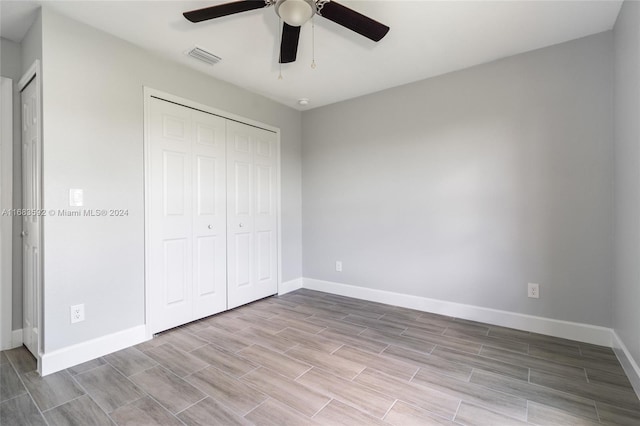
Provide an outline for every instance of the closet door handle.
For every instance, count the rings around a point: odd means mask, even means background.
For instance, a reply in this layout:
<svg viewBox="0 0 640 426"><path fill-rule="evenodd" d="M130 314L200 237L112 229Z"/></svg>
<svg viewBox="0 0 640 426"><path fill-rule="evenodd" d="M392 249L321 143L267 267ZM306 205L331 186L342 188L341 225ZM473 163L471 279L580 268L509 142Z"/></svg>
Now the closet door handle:
<svg viewBox="0 0 640 426"><path fill-rule="evenodd" d="M213 225L208 225L208 227L207 225L208 229L211 229L209 230L213 229Z"/></svg>
<svg viewBox="0 0 640 426"><path fill-rule="evenodd" d="M239 223L239 227L242 228L244 226L243 223Z"/></svg>

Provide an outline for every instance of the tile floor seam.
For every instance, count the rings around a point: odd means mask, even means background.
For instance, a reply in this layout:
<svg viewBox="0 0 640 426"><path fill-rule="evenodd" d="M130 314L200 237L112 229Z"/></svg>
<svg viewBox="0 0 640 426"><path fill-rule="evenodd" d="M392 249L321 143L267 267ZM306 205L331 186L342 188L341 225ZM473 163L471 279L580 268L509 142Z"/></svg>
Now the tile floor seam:
<svg viewBox="0 0 640 426"><path fill-rule="evenodd" d="M44 415L43 411L39 407L29 389L23 379L22 374L20 374L11 359L7 357L8 362L14 372L17 376L31 401L31 402L47 425L49 425L49 423ZM16 398L23 395L25 394L18 395ZM3 401L4 404L8 401ZM37 371L36 369L31 371ZM27 373L29 372L25 372L25 374Z"/></svg>
<svg viewBox="0 0 640 426"><path fill-rule="evenodd" d="M329 401L327 402L318 410L311 416L310 417L311 419L315 418L317 414L318 414L332 402L335 398L331 397L327 397L329 398Z"/></svg>
<svg viewBox="0 0 640 426"><path fill-rule="evenodd" d="M521 355L526 356L532 358L536 361L543 361L551 364L555 366L574 368L578 369L582 369L585 367L581 367L573 365L560 363L556 361L541 359L542 358L533 357L530 355L517 352L510 351L506 349L498 348L500 349L516 355ZM487 355L481 353L477 355L489 359L495 361L503 362L517 367L519 364L507 361L502 360L498 358ZM598 371L604 371L603 369ZM530 366L526 368L531 368Z"/></svg>
<svg viewBox="0 0 640 426"><path fill-rule="evenodd" d="M460 399L460 400L457 407L455 412L451 420L451 421L455 422L455 420L457 416L461 406L463 402L463 399Z"/></svg>
<svg viewBox="0 0 640 426"><path fill-rule="evenodd" d="M511 378L514 380L529 384L533 386L538 386L544 388L553 392L556 392L564 395L583 400L582 402L592 404L597 414L597 400L557 389L535 383L529 383L519 379ZM475 384L484 387L493 391L508 395L521 399L543 405L548 405L548 404L529 399L525 397L495 389L476 383ZM500 374L491 372L487 372L490 374L501 376ZM567 411L559 408L555 408L561 411ZM569 414L578 415L573 413ZM602 401L602 402L606 404L606 402Z"/></svg>
<svg viewBox="0 0 640 426"><path fill-rule="evenodd" d="M40 413L43 419L48 423L44 414L47 410L43 411L37 403L31 392L24 381L22 375L18 373L14 366L14 372L15 370L18 375L18 376L27 392L32 402L36 408ZM26 374L30 372L28 372L23 373ZM36 371L38 370L34 370L32 371ZM71 401L66 401L69 402Z"/></svg>
<svg viewBox="0 0 640 426"><path fill-rule="evenodd" d="M118 423L111 417L111 413L109 413L105 412L106 416L112 421L114 425L118 425Z"/></svg>
<svg viewBox="0 0 640 426"><path fill-rule="evenodd" d="M0 404L15 400L17 398L19 398L23 396L28 395L28 391L25 390L25 392L19 394L5 400L0 401Z"/></svg>
<svg viewBox="0 0 640 426"><path fill-rule="evenodd" d="M43 415L49 412L66 404L72 402L81 398L84 396L88 396L90 397L87 393L84 394L76 397L64 402L52 407L45 410L41 410L36 403L36 406L40 411ZM103 412L104 410L103 411L101 406L100 408Z"/></svg>
<svg viewBox="0 0 640 426"><path fill-rule="evenodd" d="M469 382L462 382L464 383L468 383L490 391L495 393L504 395L524 401L526 406L528 400L527 398L511 393L496 389L491 388L491 387L476 383L470 381L471 378L476 369L473 369L470 377ZM515 417L511 415L503 412L498 409L488 407L482 403L478 402L471 403L485 408L491 411L499 412L509 417ZM434 389L427 385L422 385L429 388ZM464 401L464 398L460 397L461 400ZM457 394L459 392L454 390Z"/></svg>
<svg viewBox="0 0 640 426"><path fill-rule="evenodd" d="M111 366L117 371L125 377L130 380L132 379L130 378L137 376L161 365L157 363L155 363L157 364L143 370L137 372L128 376L121 371L116 367L112 365Z"/></svg>
<svg viewBox="0 0 640 426"><path fill-rule="evenodd" d="M214 399L204 392L201 392L205 395L201 399L174 413L171 413L176 417L178 417L179 414L182 413L192 407L203 401L208 398L210 398ZM220 403L220 402L216 400L216 401ZM227 408L229 407L224 406Z"/></svg>
<svg viewBox="0 0 640 426"><path fill-rule="evenodd" d="M245 418L254 411L265 404L269 401L273 400L274 401L278 401L276 400L270 396L268 396L265 400L260 403L249 411L243 416L241 417Z"/></svg>
<svg viewBox="0 0 640 426"><path fill-rule="evenodd" d="M380 418L384 421L384 420L387 416L389 413L393 408L398 401L397 397L386 411L384 415Z"/></svg>
<svg viewBox="0 0 640 426"><path fill-rule="evenodd" d="M294 346L288 349L284 352L281 354L289 356L288 353L288 352L301 346L303 346L299 343ZM255 346L255 344L250 346L249 347ZM246 349L245 347L244 349Z"/></svg>
<svg viewBox="0 0 640 426"><path fill-rule="evenodd" d="M297 376L293 379L294 382L298 382L298 379L314 368L315 368L314 366L310 366L309 368L302 373Z"/></svg>
<svg viewBox="0 0 640 426"><path fill-rule="evenodd" d="M360 382L357 382L358 377L368 368L366 368L363 370L354 377L351 381L355 383L359 383ZM365 386L367 386L361 383L359 384L361 384ZM369 389L370 389L374 390L373 389L369 387Z"/></svg>
<svg viewBox="0 0 640 426"><path fill-rule="evenodd" d="M76 385L82 389L85 395L89 397L104 413L108 415L109 414L93 397L88 391L75 377L70 375L72 380L76 383ZM82 397L81 395L80 397L74 399L76 399ZM66 402L70 402L72 401L68 401ZM60 404L63 405L65 404Z"/></svg>
<svg viewBox="0 0 640 426"><path fill-rule="evenodd" d="M193 351L203 348L209 345L209 343L206 343L202 345L194 348L190 351L186 351L184 352L191 353Z"/></svg>
<svg viewBox="0 0 640 426"><path fill-rule="evenodd" d="M12 400L28 393L31 398L29 391L25 384L20 375L10 363L9 364L10 367L14 373L18 378L19 379L24 391L24 393L22 393L11 398L4 400L0 401L0 403L4 403Z"/></svg>
<svg viewBox="0 0 640 426"><path fill-rule="evenodd" d="M533 358L537 360L541 360L547 362L551 362L556 364L560 364L566 366L582 369L580 368L588 368L584 366L576 364L568 364L538 356L528 354L527 357L528 356ZM592 368L594 369L612 374L620 376L626 376L626 374L620 374L606 370L605 370L598 368ZM514 352L512 353L516 353L518 352Z"/></svg>
<svg viewBox="0 0 640 426"><path fill-rule="evenodd" d="M601 419L597 403L594 403L596 414L598 418L599 423L602 423L602 417Z"/></svg>
<svg viewBox="0 0 640 426"><path fill-rule="evenodd" d="M156 403L165 410L170 415L175 418L179 421L184 424L185 423L180 420L171 410L150 394L146 394L146 398L147 397ZM129 403L133 405L133 402ZM144 398L139 398L141 399L145 398L143 397Z"/></svg>
<svg viewBox="0 0 640 426"><path fill-rule="evenodd" d="M573 393L563 390L558 389L548 386L533 382L534 383L529 383L530 385L537 386L556 392L566 395L572 396L572 397L585 400L585 401L592 402L597 409L596 404L599 400ZM599 401L603 403L610 404L604 401ZM512 380L518 380L517 378ZM495 372L491 374L496 374ZM623 406L619 408L624 408Z"/></svg>
<svg viewBox="0 0 640 426"><path fill-rule="evenodd" d="M236 379L239 380L241 379L252 372L253 372L263 367L261 364L257 363L255 363L256 365L256 367L255 367L243 374L237 377ZM210 366L215 368L217 368L213 365Z"/></svg>
<svg viewBox="0 0 640 426"><path fill-rule="evenodd" d="M330 352L330 355L332 355L339 350L345 346L348 346L344 343L342 344L337 348L334 351Z"/></svg>
<svg viewBox="0 0 640 426"><path fill-rule="evenodd" d="M420 370L422 368L420 367L419 366L408 381L409 382L411 383Z"/></svg>
<svg viewBox="0 0 640 426"><path fill-rule="evenodd" d="M386 344L388 345L381 350L376 354L382 356L384 351L390 347L392 346L390 344Z"/></svg>
<svg viewBox="0 0 640 426"><path fill-rule="evenodd" d="M432 355L436 348L441 347L443 346L436 344L434 344L432 349L428 352L425 352L429 355Z"/></svg>
<svg viewBox="0 0 640 426"><path fill-rule="evenodd" d="M207 363L207 365L186 375L184 377L180 377L184 380L186 377L191 375L202 371L214 365L210 364Z"/></svg>
<svg viewBox="0 0 640 426"><path fill-rule="evenodd" d="M477 353L474 353L474 355L478 355L479 356L482 350L485 346L485 344L480 344L480 348L478 349Z"/></svg>
<svg viewBox="0 0 640 426"><path fill-rule="evenodd" d="M327 329L329 327L323 327L323 328L315 333L311 333L311 334L318 335Z"/></svg>
<svg viewBox="0 0 640 426"><path fill-rule="evenodd" d="M74 374L72 374L69 370L74 367L65 369L64 371L67 371L70 375L71 377L75 377L82 374L87 373L96 369L104 365L106 365L105 364L101 364L84 371ZM106 362L107 361L102 358L104 357L101 357L97 359L102 359L106 363ZM87 362L91 362L93 360L91 360Z"/></svg>
<svg viewBox="0 0 640 426"><path fill-rule="evenodd" d="M369 327L364 327L364 329L358 333L357 332L357 336L361 336L361 334L369 330Z"/></svg>
<svg viewBox="0 0 640 426"><path fill-rule="evenodd" d="M333 392L330 392L332 395L327 395L327 397L337 401L356 410L366 414L367 415L377 419L382 420L382 417L378 417L372 413L366 410L363 410L359 408L352 402L342 398L339 394L334 396L333 397ZM394 399L393 397L389 397L390 399Z"/></svg>

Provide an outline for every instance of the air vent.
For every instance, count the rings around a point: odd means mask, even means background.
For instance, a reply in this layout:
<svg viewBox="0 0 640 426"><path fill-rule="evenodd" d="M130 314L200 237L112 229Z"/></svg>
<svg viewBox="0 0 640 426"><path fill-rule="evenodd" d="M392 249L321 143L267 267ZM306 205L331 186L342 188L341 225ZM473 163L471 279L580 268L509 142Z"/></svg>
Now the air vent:
<svg viewBox="0 0 640 426"><path fill-rule="evenodd" d="M192 57L206 63L210 65L214 65L221 61L221 58L201 48L196 46L186 54Z"/></svg>

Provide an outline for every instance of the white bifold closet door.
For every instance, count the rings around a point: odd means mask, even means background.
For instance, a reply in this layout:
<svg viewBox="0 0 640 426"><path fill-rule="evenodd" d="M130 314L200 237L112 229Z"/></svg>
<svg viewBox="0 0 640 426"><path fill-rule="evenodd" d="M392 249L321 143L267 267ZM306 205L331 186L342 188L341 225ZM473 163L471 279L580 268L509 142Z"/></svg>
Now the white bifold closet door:
<svg viewBox="0 0 640 426"><path fill-rule="evenodd" d="M226 196L225 149L226 119L152 97L149 112L150 150L149 157L149 244L148 287L151 313L151 328L154 333L223 311L227 308L226 262Z"/></svg>
<svg viewBox="0 0 640 426"><path fill-rule="evenodd" d="M275 133L248 125L232 121L227 121L227 196L228 296L228 308L230 309L277 293L277 204L276 191L277 149Z"/></svg>

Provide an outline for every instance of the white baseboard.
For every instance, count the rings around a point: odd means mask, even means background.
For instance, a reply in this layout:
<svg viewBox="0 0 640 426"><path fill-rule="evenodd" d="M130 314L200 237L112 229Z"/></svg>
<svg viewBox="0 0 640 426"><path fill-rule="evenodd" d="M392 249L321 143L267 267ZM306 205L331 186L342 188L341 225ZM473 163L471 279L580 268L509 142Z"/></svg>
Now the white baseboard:
<svg viewBox="0 0 640 426"><path fill-rule="evenodd" d="M303 278L296 278L296 279L281 283L278 287L278 295L282 295L299 289L303 287Z"/></svg>
<svg viewBox="0 0 640 426"><path fill-rule="evenodd" d="M640 368L618 334L614 330L612 331L613 337L613 347L614 351L633 387L637 395L640 399Z"/></svg>
<svg viewBox="0 0 640 426"><path fill-rule="evenodd" d="M132 328L53 351L41 354L41 377L91 360L108 354L143 342L147 340L146 333L146 325L142 325Z"/></svg>
<svg viewBox="0 0 640 426"><path fill-rule="evenodd" d="M500 310L398 293L308 278L303 278L303 287L308 289L326 292L344 296L382 303L469 320L523 330L588 343L611 347L613 342L612 330L608 328L580 323L559 320Z"/></svg>
<svg viewBox="0 0 640 426"><path fill-rule="evenodd" d="M17 330L13 330L12 333L11 344L11 348L15 348L23 345L23 332L22 328Z"/></svg>

